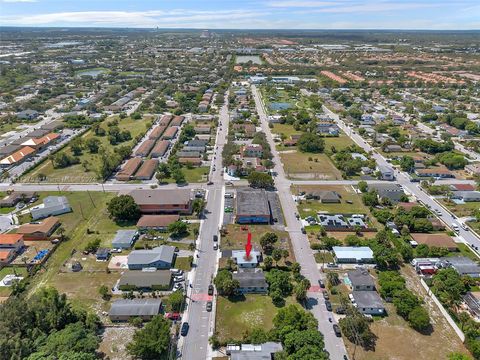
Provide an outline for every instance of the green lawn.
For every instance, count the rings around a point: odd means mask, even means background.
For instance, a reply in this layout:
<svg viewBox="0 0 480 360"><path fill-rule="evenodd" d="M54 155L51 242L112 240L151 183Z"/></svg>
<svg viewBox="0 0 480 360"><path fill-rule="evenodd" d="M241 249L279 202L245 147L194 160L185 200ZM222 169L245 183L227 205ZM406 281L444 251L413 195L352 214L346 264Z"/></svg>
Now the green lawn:
<svg viewBox="0 0 480 360"><path fill-rule="evenodd" d="M341 202L334 204L324 204L317 200L302 200L302 202L298 204L298 208L299 214L303 217L316 215L319 212L353 214L357 213L364 214L369 214L369 209L363 205L361 198L358 194L355 193L351 186L344 186L322 185L320 186L292 186L292 191L296 194L303 191L307 193L311 192L326 191L336 191L341 197ZM345 202L350 200L352 204Z"/></svg>
<svg viewBox="0 0 480 360"><path fill-rule="evenodd" d="M189 183L195 183L206 182L209 172L210 168L208 167L197 167L189 169L189 168L184 167L183 166L182 171L185 176L186 181Z"/></svg>
<svg viewBox="0 0 480 360"><path fill-rule="evenodd" d="M98 154L90 154L87 149L84 149L82 155L79 156L80 163L64 168L54 168L52 162L47 160L41 163L23 177L25 181L32 182L38 181L39 173L46 176L46 182L63 183L88 183L97 181L97 171L100 165L101 149ZM130 118L119 119L119 127L122 131L126 130L130 131L132 138L131 140L115 145L110 144L107 136L96 136L91 129L80 137L85 141L90 138L95 137L100 140L101 146L111 151L117 147L124 146L134 146L136 135L144 134L147 130L146 126L151 118L145 117L139 120L134 120ZM107 123L118 117L110 117L104 121L101 125L104 129L108 131ZM72 155L71 150L69 145L59 151Z"/></svg>
<svg viewBox="0 0 480 360"><path fill-rule="evenodd" d="M459 256L459 255L467 257L475 261L479 261L480 260L478 256L465 244L463 243L456 243L458 248L459 252L452 252L447 255L448 256Z"/></svg>
<svg viewBox="0 0 480 360"><path fill-rule="evenodd" d="M302 134L302 132L300 131L296 131L292 125L286 124L275 123L271 131L274 134L284 134L286 138L288 138L292 135Z"/></svg>
<svg viewBox="0 0 480 360"><path fill-rule="evenodd" d="M235 297L230 299L220 296L217 298L216 331L220 341L236 340L238 341L242 340L243 334L249 330L256 328L260 328L267 331L271 329L273 325L273 320L278 310L272 302L270 297L265 295L249 294L248 295ZM286 299L286 306L295 302L291 297Z"/></svg>
<svg viewBox="0 0 480 360"><path fill-rule="evenodd" d="M190 271L191 270L191 266L190 259L187 257L176 257L174 268L186 271Z"/></svg>
<svg viewBox="0 0 480 360"><path fill-rule="evenodd" d="M328 264L326 263L334 262L333 256L331 253L327 252L320 252L314 254L315 260L318 263L323 263Z"/></svg>
<svg viewBox="0 0 480 360"><path fill-rule="evenodd" d="M288 152L280 153L281 160L288 178L314 179L337 180L342 178L342 174L334 165L327 155L323 154L304 153L295 151L293 152ZM310 162L309 158L313 159Z"/></svg>
<svg viewBox="0 0 480 360"><path fill-rule="evenodd" d="M456 204L452 201L448 201L444 199L441 199L442 204L444 205L450 210L457 216L460 217L464 217L473 216L474 211L480 209L480 202L467 202L464 204Z"/></svg>
<svg viewBox="0 0 480 360"><path fill-rule="evenodd" d="M325 148L326 150L330 150L333 145L337 151L344 149L351 145L354 145L354 142L346 135L342 133L340 136L336 137L327 137L323 138L325 142Z"/></svg>

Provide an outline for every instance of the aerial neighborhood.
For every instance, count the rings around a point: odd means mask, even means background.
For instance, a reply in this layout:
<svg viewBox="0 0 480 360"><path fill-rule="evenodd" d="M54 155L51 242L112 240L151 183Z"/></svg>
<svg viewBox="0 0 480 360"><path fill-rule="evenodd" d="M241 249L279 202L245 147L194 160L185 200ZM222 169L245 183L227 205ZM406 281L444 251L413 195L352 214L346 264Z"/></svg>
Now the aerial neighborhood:
<svg viewBox="0 0 480 360"><path fill-rule="evenodd" d="M42 30L32 28L0 30L0 313L2 359L212 359L216 360L297 359L386 359L455 360L480 359L480 67L478 38L468 33L369 31L296 31L164 30L161 26L150 29L55 28ZM296 6L314 7L313 1Z"/></svg>

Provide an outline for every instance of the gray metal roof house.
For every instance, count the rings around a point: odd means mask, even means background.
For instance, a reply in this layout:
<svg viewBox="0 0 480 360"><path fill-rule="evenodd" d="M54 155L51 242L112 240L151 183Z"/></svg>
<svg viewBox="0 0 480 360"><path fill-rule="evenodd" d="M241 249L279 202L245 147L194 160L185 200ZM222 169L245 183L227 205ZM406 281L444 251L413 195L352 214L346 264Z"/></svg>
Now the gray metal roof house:
<svg viewBox="0 0 480 360"><path fill-rule="evenodd" d="M172 265L174 261L175 253L175 247L166 245L162 245L149 250L135 250L131 252L128 256L127 264L130 270L140 270L146 268L169 269Z"/></svg>
<svg viewBox="0 0 480 360"><path fill-rule="evenodd" d="M239 271L232 274L234 280L238 280L240 285L238 292L243 294L248 293L266 293L268 290L268 285L266 281L264 273L261 269L239 269Z"/></svg>
<svg viewBox="0 0 480 360"><path fill-rule="evenodd" d="M109 312L109 317L111 321L127 321L133 317L139 317L146 321L150 320L156 315L160 314L162 310L162 303L161 299L120 299L113 302Z"/></svg>
<svg viewBox="0 0 480 360"><path fill-rule="evenodd" d="M369 273L367 269L356 269L348 272L348 277L351 283L352 289L355 291L375 291L375 284L372 278Z"/></svg>
<svg viewBox="0 0 480 360"><path fill-rule="evenodd" d="M73 211L67 199L65 196L47 196L43 201L43 206L37 206L31 209L31 214L33 220L41 219L50 216L58 215L66 213Z"/></svg>
<svg viewBox="0 0 480 360"><path fill-rule="evenodd" d="M356 304L357 304L357 308L360 312L364 314L375 315L381 315L385 314L385 308L381 298L376 291L353 291L352 294Z"/></svg>
<svg viewBox="0 0 480 360"><path fill-rule="evenodd" d="M168 270L159 270L155 271L126 271L119 280L118 287L121 290L128 291L133 289L140 290L169 290L171 283L172 273Z"/></svg>
<svg viewBox="0 0 480 360"><path fill-rule="evenodd" d="M464 256L458 256L454 257L447 257L441 258L442 266L445 267L451 267L455 269L460 275L464 276L464 275L476 278L480 278L480 265L476 262L469 258Z"/></svg>
<svg viewBox="0 0 480 360"><path fill-rule="evenodd" d="M137 230L118 230L113 240L112 241L112 248L128 249L131 248L135 241L138 237L138 233Z"/></svg>
<svg viewBox="0 0 480 360"><path fill-rule="evenodd" d="M250 258L246 259L246 251L244 250L232 250L232 257L235 261L239 268L253 268L257 266L261 259L261 254L259 251L252 249L250 253Z"/></svg>
<svg viewBox="0 0 480 360"><path fill-rule="evenodd" d="M231 360L271 360L274 358L274 354L283 350L281 343L269 342L265 343L256 345L251 344L231 345L227 345L227 354L229 354Z"/></svg>
<svg viewBox="0 0 480 360"><path fill-rule="evenodd" d="M270 209L266 193L264 189L255 189L248 188L237 190L236 209L236 223L269 223L271 216Z"/></svg>

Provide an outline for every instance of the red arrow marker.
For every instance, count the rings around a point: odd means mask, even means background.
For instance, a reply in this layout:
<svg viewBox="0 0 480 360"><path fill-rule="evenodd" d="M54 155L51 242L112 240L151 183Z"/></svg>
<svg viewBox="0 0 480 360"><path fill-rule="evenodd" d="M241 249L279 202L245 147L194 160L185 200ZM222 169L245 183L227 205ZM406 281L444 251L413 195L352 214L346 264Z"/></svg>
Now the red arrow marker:
<svg viewBox="0 0 480 360"><path fill-rule="evenodd" d="M251 233L248 233L247 242L246 247L245 245L246 254L246 258L249 259L250 257L250 253L252 248L251 241Z"/></svg>

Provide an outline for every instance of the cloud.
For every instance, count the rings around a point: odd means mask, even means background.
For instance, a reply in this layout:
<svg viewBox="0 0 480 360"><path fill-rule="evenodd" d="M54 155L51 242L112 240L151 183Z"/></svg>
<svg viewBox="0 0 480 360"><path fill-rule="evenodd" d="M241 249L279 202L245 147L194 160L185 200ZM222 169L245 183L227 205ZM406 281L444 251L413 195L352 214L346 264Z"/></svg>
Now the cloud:
<svg viewBox="0 0 480 360"><path fill-rule="evenodd" d="M28 15L0 16L0 22L4 25L45 26L51 25L72 26L92 26L115 27L137 27L141 28L150 27L207 27L211 27L216 23L221 22L223 26L228 26L229 21L248 20L259 16L258 12L245 10L194 11L186 10L174 10L170 11L154 10L148 11L137 11L133 12L125 11L88 11L51 13Z"/></svg>
<svg viewBox="0 0 480 360"><path fill-rule="evenodd" d="M38 1L36 0L2 0L2 2L7 3L34 3Z"/></svg>
<svg viewBox="0 0 480 360"><path fill-rule="evenodd" d="M301 1L283 0L280 0L276 1L270 1L266 3L267 6L277 8L315 8L324 6L329 5L334 5L338 4L338 2L326 1Z"/></svg>

